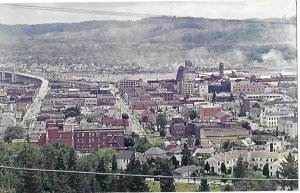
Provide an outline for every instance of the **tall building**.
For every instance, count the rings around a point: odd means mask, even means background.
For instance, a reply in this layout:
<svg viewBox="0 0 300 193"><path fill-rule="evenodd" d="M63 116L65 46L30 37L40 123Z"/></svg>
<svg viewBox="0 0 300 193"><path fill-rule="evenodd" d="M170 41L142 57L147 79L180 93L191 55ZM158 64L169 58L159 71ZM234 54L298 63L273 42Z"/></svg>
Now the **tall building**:
<svg viewBox="0 0 300 193"><path fill-rule="evenodd" d="M180 81L178 81L178 90L179 94L186 96L189 96L194 95L195 91L194 87L195 83L194 85L194 80L190 79L184 79Z"/></svg>
<svg viewBox="0 0 300 193"><path fill-rule="evenodd" d="M176 77L176 80L179 81L183 80L186 74L186 68L183 66L179 66Z"/></svg>
<svg viewBox="0 0 300 193"><path fill-rule="evenodd" d="M219 76L221 80L224 76L224 64L223 63L219 63Z"/></svg>

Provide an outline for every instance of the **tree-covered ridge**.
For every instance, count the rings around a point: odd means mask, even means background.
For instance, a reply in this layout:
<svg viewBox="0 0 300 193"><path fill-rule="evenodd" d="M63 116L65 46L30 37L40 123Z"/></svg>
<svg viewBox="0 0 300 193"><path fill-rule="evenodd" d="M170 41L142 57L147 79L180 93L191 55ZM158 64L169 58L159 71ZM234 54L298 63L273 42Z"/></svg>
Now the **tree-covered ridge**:
<svg viewBox="0 0 300 193"><path fill-rule="evenodd" d="M3 54L10 50L8 57L11 57L16 60L28 63L51 63L55 64L73 62L84 63L88 64L93 63L99 64L108 63L116 64L137 63L138 65L149 64L167 64L179 63L187 59L195 60L213 58L221 58L229 62L239 63L246 63L250 61L256 60L261 62L269 58L263 54L268 54L272 49L279 52L282 56L282 60L288 60L295 59L295 45L296 30L294 18L287 19L259 20L236 20L214 19L183 17L157 17L153 18L148 18L137 21L90 21L70 24L62 23L30 25L0 25L0 34L2 38L0 44ZM56 57L61 57L58 61Z"/></svg>

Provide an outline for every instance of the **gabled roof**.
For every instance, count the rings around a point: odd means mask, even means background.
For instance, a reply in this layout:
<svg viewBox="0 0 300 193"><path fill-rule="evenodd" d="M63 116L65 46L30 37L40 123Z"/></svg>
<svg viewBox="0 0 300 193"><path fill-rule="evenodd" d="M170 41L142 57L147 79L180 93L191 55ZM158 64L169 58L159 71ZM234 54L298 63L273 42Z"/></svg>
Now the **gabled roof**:
<svg viewBox="0 0 300 193"><path fill-rule="evenodd" d="M188 165L190 166L184 166L176 169L176 171L175 169L173 173L180 174L190 171L191 172L196 171L201 169L201 167L194 165Z"/></svg>
<svg viewBox="0 0 300 193"><path fill-rule="evenodd" d="M146 155L160 155L168 153L167 152L158 147L152 147L143 153Z"/></svg>
<svg viewBox="0 0 300 193"><path fill-rule="evenodd" d="M197 148L194 152L192 156L196 156L198 154L213 154L211 153L215 152L214 148Z"/></svg>
<svg viewBox="0 0 300 193"><path fill-rule="evenodd" d="M130 159L134 153L134 151L128 151L120 150L117 155L116 158L117 159Z"/></svg>

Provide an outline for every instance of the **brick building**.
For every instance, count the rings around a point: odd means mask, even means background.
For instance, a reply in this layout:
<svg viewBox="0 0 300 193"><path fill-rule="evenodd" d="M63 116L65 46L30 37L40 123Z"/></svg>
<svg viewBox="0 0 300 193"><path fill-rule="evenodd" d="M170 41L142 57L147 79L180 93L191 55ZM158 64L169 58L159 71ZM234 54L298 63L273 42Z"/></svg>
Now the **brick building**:
<svg viewBox="0 0 300 193"><path fill-rule="evenodd" d="M84 152L85 153L95 151L101 148L110 147L117 149L123 149L124 147L124 128L122 127L112 126L114 127L108 127L102 126L100 127L86 128L75 130L74 131L74 147L76 151Z"/></svg>
<svg viewBox="0 0 300 193"><path fill-rule="evenodd" d="M239 82L235 82L231 83L231 92L234 93L240 93L251 94L260 93L264 93L265 89L265 88L264 84L260 83L256 83L254 82L250 83L250 81L241 81Z"/></svg>
<svg viewBox="0 0 300 193"><path fill-rule="evenodd" d="M216 118L217 115L220 111L221 113L221 107L217 105L200 105L199 108L199 115L200 119L207 119Z"/></svg>

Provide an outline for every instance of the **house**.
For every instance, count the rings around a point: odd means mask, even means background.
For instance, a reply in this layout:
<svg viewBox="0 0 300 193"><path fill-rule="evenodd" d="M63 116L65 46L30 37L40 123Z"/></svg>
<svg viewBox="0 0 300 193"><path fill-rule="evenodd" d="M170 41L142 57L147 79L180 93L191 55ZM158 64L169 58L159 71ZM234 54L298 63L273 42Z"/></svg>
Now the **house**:
<svg viewBox="0 0 300 193"><path fill-rule="evenodd" d="M297 117L293 116L294 117L282 117L278 119L278 129L279 135L283 135L289 137L293 139L297 137L298 136L298 132L297 121L298 123Z"/></svg>
<svg viewBox="0 0 300 193"><path fill-rule="evenodd" d="M129 163L131 158L134 154L134 151L120 150L117 155L116 157L117 165L117 169L120 170L125 170L127 167L128 163Z"/></svg>
<svg viewBox="0 0 300 193"><path fill-rule="evenodd" d="M280 153L265 151L255 151L237 150L233 150L228 152L223 153L219 153L205 160L205 163L208 162L210 166L211 170L211 173L215 173L219 175L222 175L221 168L221 164L224 163L227 169L233 169L236 164L239 157L243 157L243 161L249 162L249 166L247 167L251 167L258 166L256 167L262 170L265 164L268 163L269 165L274 162L281 158L282 155Z"/></svg>
<svg viewBox="0 0 300 193"><path fill-rule="evenodd" d="M177 169L173 171L173 175L176 176L187 177L192 176L190 175L194 172L199 173L201 168L201 167L194 165L188 165L190 166L185 166L178 168Z"/></svg>
<svg viewBox="0 0 300 193"><path fill-rule="evenodd" d="M213 148L198 148L193 152L192 157L196 157L198 159L202 159L204 157L209 157L213 155L214 155L215 151L215 149Z"/></svg>
<svg viewBox="0 0 300 193"><path fill-rule="evenodd" d="M147 158L151 157L155 158L156 157L165 157L167 153L166 151L161 149L162 148L156 147L152 147L150 148L144 152L144 154Z"/></svg>

